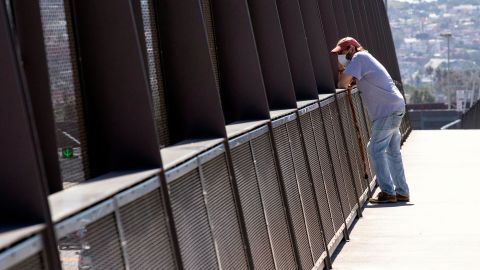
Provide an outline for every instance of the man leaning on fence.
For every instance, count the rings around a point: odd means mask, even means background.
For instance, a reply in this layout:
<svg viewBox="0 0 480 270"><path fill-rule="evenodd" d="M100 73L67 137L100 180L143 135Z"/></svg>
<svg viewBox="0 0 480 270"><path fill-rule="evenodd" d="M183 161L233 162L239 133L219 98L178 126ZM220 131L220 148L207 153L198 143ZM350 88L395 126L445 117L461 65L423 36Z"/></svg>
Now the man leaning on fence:
<svg viewBox="0 0 480 270"><path fill-rule="evenodd" d="M405 102L403 97L390 76L384 66L367 51L363 49L359 42L349 36L340 40L331 52L338 55L338 66L339 78L338 87L346 89L356 83L368 112L372 125L371 137L368 143L368 151L381 191L378 196L369 200L372 203L387 203L400 201L409 202L409 189L406 181L400 148L401 136L399 128L405 113Z"/></svg>

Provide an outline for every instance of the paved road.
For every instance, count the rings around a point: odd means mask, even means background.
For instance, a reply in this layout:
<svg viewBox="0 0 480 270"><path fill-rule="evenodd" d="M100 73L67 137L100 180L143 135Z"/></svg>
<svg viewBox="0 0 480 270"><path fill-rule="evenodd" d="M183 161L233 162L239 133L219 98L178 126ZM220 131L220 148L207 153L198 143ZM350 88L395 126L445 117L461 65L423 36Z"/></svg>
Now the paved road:
<svg viewBox="0 0 480 270"><path fill-rule="evenodd" d="M366 206L363 217L356 223L351 234L351 241L345 244L333 262L334 270L424 270L459 269L463 270L480 269L480 157L480 130L452 130L450 131L413 131L402 149L407 179L411 187L412 199L409 204L395 204L384 207Z"/></svg>

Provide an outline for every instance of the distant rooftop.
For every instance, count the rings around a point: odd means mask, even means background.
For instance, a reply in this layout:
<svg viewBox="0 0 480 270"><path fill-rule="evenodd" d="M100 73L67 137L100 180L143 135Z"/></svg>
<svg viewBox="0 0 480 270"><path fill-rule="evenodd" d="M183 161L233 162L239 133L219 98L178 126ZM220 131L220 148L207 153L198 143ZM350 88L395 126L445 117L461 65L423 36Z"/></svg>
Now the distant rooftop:
<svg viewBox="0 0 480 270"><path fill-rule="evenodd" d="M459 69L463 70L470 69L478 69L479 67L477 63L473 61L461 59L451 59L450 62L450 68L455 69ZM447 59L445 58L431 58L424 66L425 70L429 67L433 68L434 70L439 68L444 69L446 69L447 65Z"/></svg>

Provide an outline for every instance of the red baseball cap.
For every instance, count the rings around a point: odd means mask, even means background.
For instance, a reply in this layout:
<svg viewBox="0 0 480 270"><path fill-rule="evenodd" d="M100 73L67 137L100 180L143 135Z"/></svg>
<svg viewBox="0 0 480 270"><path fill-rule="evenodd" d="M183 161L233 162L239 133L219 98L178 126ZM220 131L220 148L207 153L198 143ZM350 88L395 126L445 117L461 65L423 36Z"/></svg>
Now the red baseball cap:
<svg viewBox="0 0 480 270"><path fill-rule="evenodd" d="M360 43L358 41L351 37L346 37L339 40L335 48L331 50L331 53L337 53L341 51L351 45L352 46L357 47L355 48L361 47Z"/></svg>

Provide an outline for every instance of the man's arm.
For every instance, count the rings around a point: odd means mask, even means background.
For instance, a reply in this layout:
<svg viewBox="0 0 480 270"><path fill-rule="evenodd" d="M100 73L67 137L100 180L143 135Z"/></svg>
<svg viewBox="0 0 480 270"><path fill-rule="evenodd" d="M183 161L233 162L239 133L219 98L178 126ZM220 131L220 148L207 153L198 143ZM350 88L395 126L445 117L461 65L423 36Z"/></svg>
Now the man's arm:
<svg viewBox="0 0 480 270"><path fill-rule="evenodd" d="M353 80L353 76L346 74L342 71L339 70L339 73L338 88L343 89L347 89L351 84Z"/></svg>

